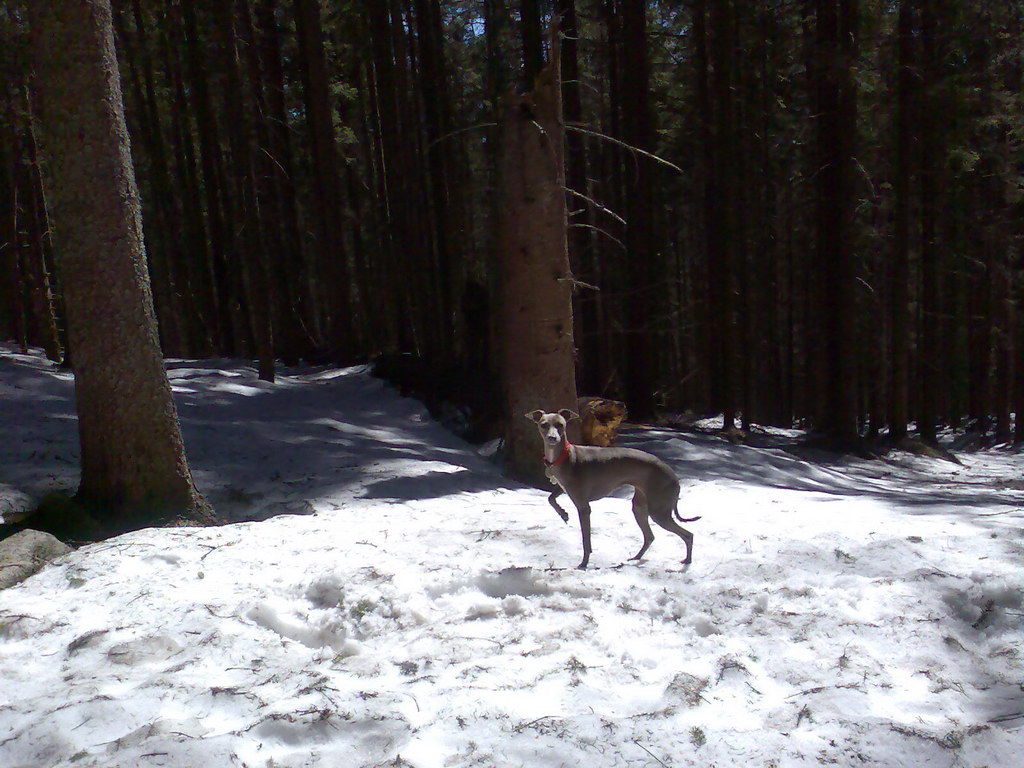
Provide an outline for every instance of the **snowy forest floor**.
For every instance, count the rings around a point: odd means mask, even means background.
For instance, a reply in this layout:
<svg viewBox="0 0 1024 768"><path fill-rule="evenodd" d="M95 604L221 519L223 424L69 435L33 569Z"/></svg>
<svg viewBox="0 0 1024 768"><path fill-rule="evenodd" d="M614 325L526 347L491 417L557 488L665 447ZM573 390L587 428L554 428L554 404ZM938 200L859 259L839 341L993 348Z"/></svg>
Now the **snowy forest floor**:
<svg viewBox="0 0 1024 768"><path fill-rule="evenodd" d="M673 466L684 486L679 509L695 534L694 563L683 570L681 541L662 531L643 562L627 562L641 541L625 494L595 503L592 569L575 571L580 554L578 526L561 523L540 491L508 482L486 458L433 421L419 402L401 398L363 369L287 369L272 386L239 361L173 361L169 368L196 483L220 513L242 521L214 528L147 529L77 549L0 596L0 765L7 767L435 767L924 766L1002 767L1017 764L1024 741L1024 490L1021 454L995 450L959 454L964 466L896 452L883 460L808 461L782 449L735 446L716 437L654 429L627 429L623 443L654 452ZM75 491L78 452L72 377L41 358L0 346L0 485L38 498L53 490Z"/></svg>

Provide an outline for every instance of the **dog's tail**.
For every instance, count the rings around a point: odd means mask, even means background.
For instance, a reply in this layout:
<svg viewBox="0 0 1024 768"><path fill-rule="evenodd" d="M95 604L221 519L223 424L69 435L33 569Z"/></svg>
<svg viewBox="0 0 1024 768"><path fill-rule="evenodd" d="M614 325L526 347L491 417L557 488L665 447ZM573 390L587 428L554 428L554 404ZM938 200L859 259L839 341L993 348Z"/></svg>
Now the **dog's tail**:
<svg viewBox="0 0 1024 768"><path fill-rule="evenodd" d="M686 518L681 517L678 511L678 503L674 509L674 514L676 519L680 522L692 522L701 519L701 516Z"/></svg>

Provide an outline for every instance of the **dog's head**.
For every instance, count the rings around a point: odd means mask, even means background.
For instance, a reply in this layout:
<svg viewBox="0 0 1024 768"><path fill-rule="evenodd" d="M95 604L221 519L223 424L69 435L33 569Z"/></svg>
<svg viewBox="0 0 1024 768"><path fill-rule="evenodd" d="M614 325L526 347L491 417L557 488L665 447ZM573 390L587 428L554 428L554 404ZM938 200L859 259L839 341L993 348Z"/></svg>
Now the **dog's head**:
<svg viewBox="0 0 1024 768"><path fill-rule="evenodd" d="M541 410L534 410L525 416L536 423L543 440L548 444L557 445L565 441L566 426L569 421L580 418L577 414L567 409L562 409L555 413L547 413Z"/></svg>

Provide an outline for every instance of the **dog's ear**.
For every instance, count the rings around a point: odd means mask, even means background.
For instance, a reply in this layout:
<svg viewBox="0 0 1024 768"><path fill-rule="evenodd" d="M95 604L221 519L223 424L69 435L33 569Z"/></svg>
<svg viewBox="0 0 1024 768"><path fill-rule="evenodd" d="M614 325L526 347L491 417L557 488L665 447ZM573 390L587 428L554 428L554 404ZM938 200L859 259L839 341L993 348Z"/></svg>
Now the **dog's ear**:
<svg viewBox="0 0 1024 768"><path fill-rule="evenodd" d="M568 422L574 419L579 419L580 417L574 412L568 409L561 409L558 413L566 420L564 421Z"/></svg>
<svg viewBox="0 0 1024 768"><path fill-rule="evenodd" d="M538 409L525 414L525 417L535 422L539 423L544 414L544 411Z"/></svg>

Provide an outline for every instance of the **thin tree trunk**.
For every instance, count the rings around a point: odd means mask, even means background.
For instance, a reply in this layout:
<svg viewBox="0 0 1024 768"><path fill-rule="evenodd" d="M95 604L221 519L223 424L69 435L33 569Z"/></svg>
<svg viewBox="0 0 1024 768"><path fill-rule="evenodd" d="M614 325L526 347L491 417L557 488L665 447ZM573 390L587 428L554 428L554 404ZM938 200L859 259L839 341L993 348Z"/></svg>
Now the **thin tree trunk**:
<svg viewBox="0 0 1024 768"><path fill-rule="evenodd" d="M50 232L49 215L46 209L40 158L34 126L31 100L26 89L24 97L29 124L23 135L23 145L29 162L22 176L21 198L27 239L22 243L20 269L28 288L26 299L29 319L28 335L44 347L47 358L57 363L66 359L66 342L63 349L57 314L57 300L51 266L53 262Z"/></svg>
<svg viewBox="0 0 1024 768"><path fill-rule="evenodd" d="M524 89L528 91L534 87L534 82L544 65L543 46L543 35L540 8L538 0L520 0L520 25L522 45L523 65L523 81Z"/></svg>
<svg viewBox="0 0 1024 768"><path fill-rule="evenodd" d="M244 85L243 93L249 127L245 141L250 204L247 219L250 223L255 247L249 251L247 260L254 299L254 322L257 328L256 336L259 346L259 375L262 380L273 382L275 378L276 329L279 325L279 284L271 278L272 264L282 259L283 246L281 224L283 217L275 180L274 161L268 150L270 144L267 101L264 86L264 76L260 59L250 0L236 0L236 43L239 53L239 67L243 66L249 77L238 74Z"/></svg>
<svg viewBox="0 0 1024 768"><path fill-rule="evenodd" d="M376 164L378 192L382 207L382 227L383 259L386 264L386 288L393 297L400 297L401 310L396 314L397 344L400 351L426 355L431 344L430 333L423 308L429 292L421 289L424 282L429 286L433 276L425 273L428 266L423 258L424 244L419 236L419 210L412 150L404 136L413 132L408 119L405 61L395 22L385 2L368 4L374 83L375 126L377 138ZM415 287L408 278L409 273L415 273L419 282Z"/></svg>
<svg viewBox="0 0 1024 768"><path fill-rule="evenodd" d="M919 359L919 385L918 432L925 443L937 443L938 395L942 353L939 348L940 298L940 253L939 218L941 214L942 180L939 169L943 156L938 121L944 118L935 111L940 105L938 94L940 64L936 38L939 19L935 11L934 1L922 4L920 32L922 48L921 70L925 89L920 125L921 168L919 177L921 206L921 344Z"/></svg>
<svg viewBox="0 0 1024 768"><path fill-rule="evenodd" d="M188 314L180 318L180 331L190 349L189 355L209 356L226 354L220 327L220 301L215 277L212 248L203 209L204 195L201 182L195 133L192 129L193 102L187 97L184 79L184 29L176 13L159 26L156 46L167 91L168 140L170 145L166 149L170 189L176 200L169 215L175 223L176 246L170 256L176 276L188 275L185 288L189 295L187 303L178 302Z"/></svg>
<svg viewBox="0 0 1024 768"><path fill-rule="evenodd" d="M856 393L855 304L855 285L853 229L854 195L853 157L856 123L856 94L852 74L856 37L854 0L817 0L816 26L818 63L817 106L819 169L816 183L817 259L823 270L823 289L819 310L825 330L823 357L824 413L819 414L819 423L825 433L840 446L852 446L858 435L858 411Z"/></svg>
<svg viewBox="0 0 1024 768"><path fill-rule="evenodd" d="M583 122L578 43L579 31L575 0L558 0L557 12L561 20L561 68L563 80L563 111L565 123L569 126ZM598 363L597 298L588 290L575 293L574 319L575 323L574 336L578 343L577 379L582 392L602 395ZM594 252L590 247L593 218L589 203L568 192L567 205L570 211L568 240L570 264L574 273L585 283L594 284ZM568 188L573 192L588 196L586 145L582 134L569 130L566 135L566 176Z"/></svg>
<svg viewBox="0 0 1024 768"><path fill-rule="evenodd" d="M270 264L270 278L277 287L281 356L286 365L294 365L311 353L309 341L302 328L304 311L309 304L300 287L308 271L307 256L300 230L297 187L295 182L296 168L291 142L285 97L286 83L282 50L284 36L276 18L279 0L258 0L256 10L260 55L265 81L267 108L269 169L273 179L281 222L281 253Z"/></svg>
<svg viewBox="0 0 1024 768"><path fill-rule="evenodd" d="M148 266L153 277L155 309L160 320L161 347L166 353L177 356L188 354L180 326L181 312L176 299L186 293L179 288L180 281L173 271L174 263L169 259L165 245L169 240L170 222L179 218L168 210L175 200L169 180L156 102L153 91L140 4L137 0L134 4L137 15L135 29L138 39L134 39L119 9L114 6L114 23L118 43L123 50L123 57L127 62L131 87L129 103L134 99L136 123L129 128L141 139L135 150L152 161L150 184L153 214L147 233L146 253ZM149 88L146 93L142 87L145 78ZM134 113L129 105L128 117ZM146 68L146 76L139 73Z"/></svg>
<svg viewBox="0 0 1024 768"><path fill-rule="evenodd" d="M735 153L735 135L733 115L733 94L734 20L731 0L713 2L710 12L710 45L698 68L710 74L711 82L699 86L698 102L706 120L702 130L709 165L705 167L704 203L707 257L709 262L709 327L713 335L713 357L716 374L713 385L717 409L723 413L723 430L728 431L734 428L737 415L738 395L736 348L735 266L736 246L734 215Z"/></svg>
<svg viewBox="0 0 1024 768"><path fill-rule="evenodd" d="M214 5L215 19L219 34L221 58L221 71L225 73L226 86L223 90L224 112L232 118L226 121L234 204L238 207L239 218L235 224L240 233L236 240L241 247L235 267L239 294L244 299L243 312L250 335L254 342L260 379L271 381L275 378L272 330L261 266L265 248L255 181L252 141L252 119L247 111L239 52L239 41L233 3Z"/></svg>
<svg viewBox="0 0 1024 768"><path fill-rule="evenodd" d="M23 353L27 353L29 344L27 328L27 314L24 299L27 289L25 277L21 267L22 260L19 234L20 216L19 175L24 173L20 159L20 150L13 131L0 134L0 274L7 275L6 279L0 280L0 333L4 334L4 338L14 339ZM15 123L14 111L10 102L5 100L0 117L12 127Z"/></svg>
<svg viewBox="0 0 1024 768"><path fill-rule="evenodd" d="M454 139L448 136L451 128L451 114L446 62L444 52L444 34L438 0L415 0L419 49L419 84L423 99L423 114L425 131L432 241L435 262L431 271L434 278L433 292L436 296L435 321L437 328L437 353L444 357L453 356L455 349L455 287L458 281L455 266L462 261L459 246L465 239L462 231L464 214L459 201L460 189L455 177Z"/></svg>
<svg viewBox="0 0 1024 768"><path fill-rule="evenodd" d="M636 419L650 419L655 411L655 389L658 385L657 344L664 286L654 222L653 166L649 160L633 157L626 178L625 194L627 267L629 295L627 299L626 396L631 416ZM643 0L623 0L621 7L622 31L622 128L625 141L633 147L646 152L654 151L655 121L651 102L647 26L647 3Z"/></svg>
<svg viewBox="0 0 1024 768"><path fill-rule="evenodd" d="M891 384L889 426L889 438L895 441L906 437L909 417L909 357L911 345L910 302L910 220L913 126L915 122L914 103L914 26L912 12L912 0L900 0L897 37L898 49L895 168L893 190L894 200L891 320Z"/></svg>
<svg viewBox="0 0 1024 768"><path fill-rule="evenodd" d="M189 96L182 93L181 106L185 107L185 98L193 108L199 146L200 164L210 251L208 261L213 289L212 298L217 330L216 337L221 354L238 354L241 343L235 309L240 300L230 280L232 240L229 224L232 216L223 208L226 197L222 156L207 74L204 64L208 54L203 40L199 38L196 0L181 0L180 13L182 21ZM183 143L191 140L183 136Z"/></svg>
<svg viewBox="0 0 1024 768"><path fill-rule="evenodd" d="M347 360L353 349L350 289L347 258L341 225L342 215L339 163L334 133L323 31L320 16L320 6L318 0L293 0L299 45L306 118L311 142L313 189L321 269L329 287L327 316L329 322L331 345L339 359Z"/></svg>

